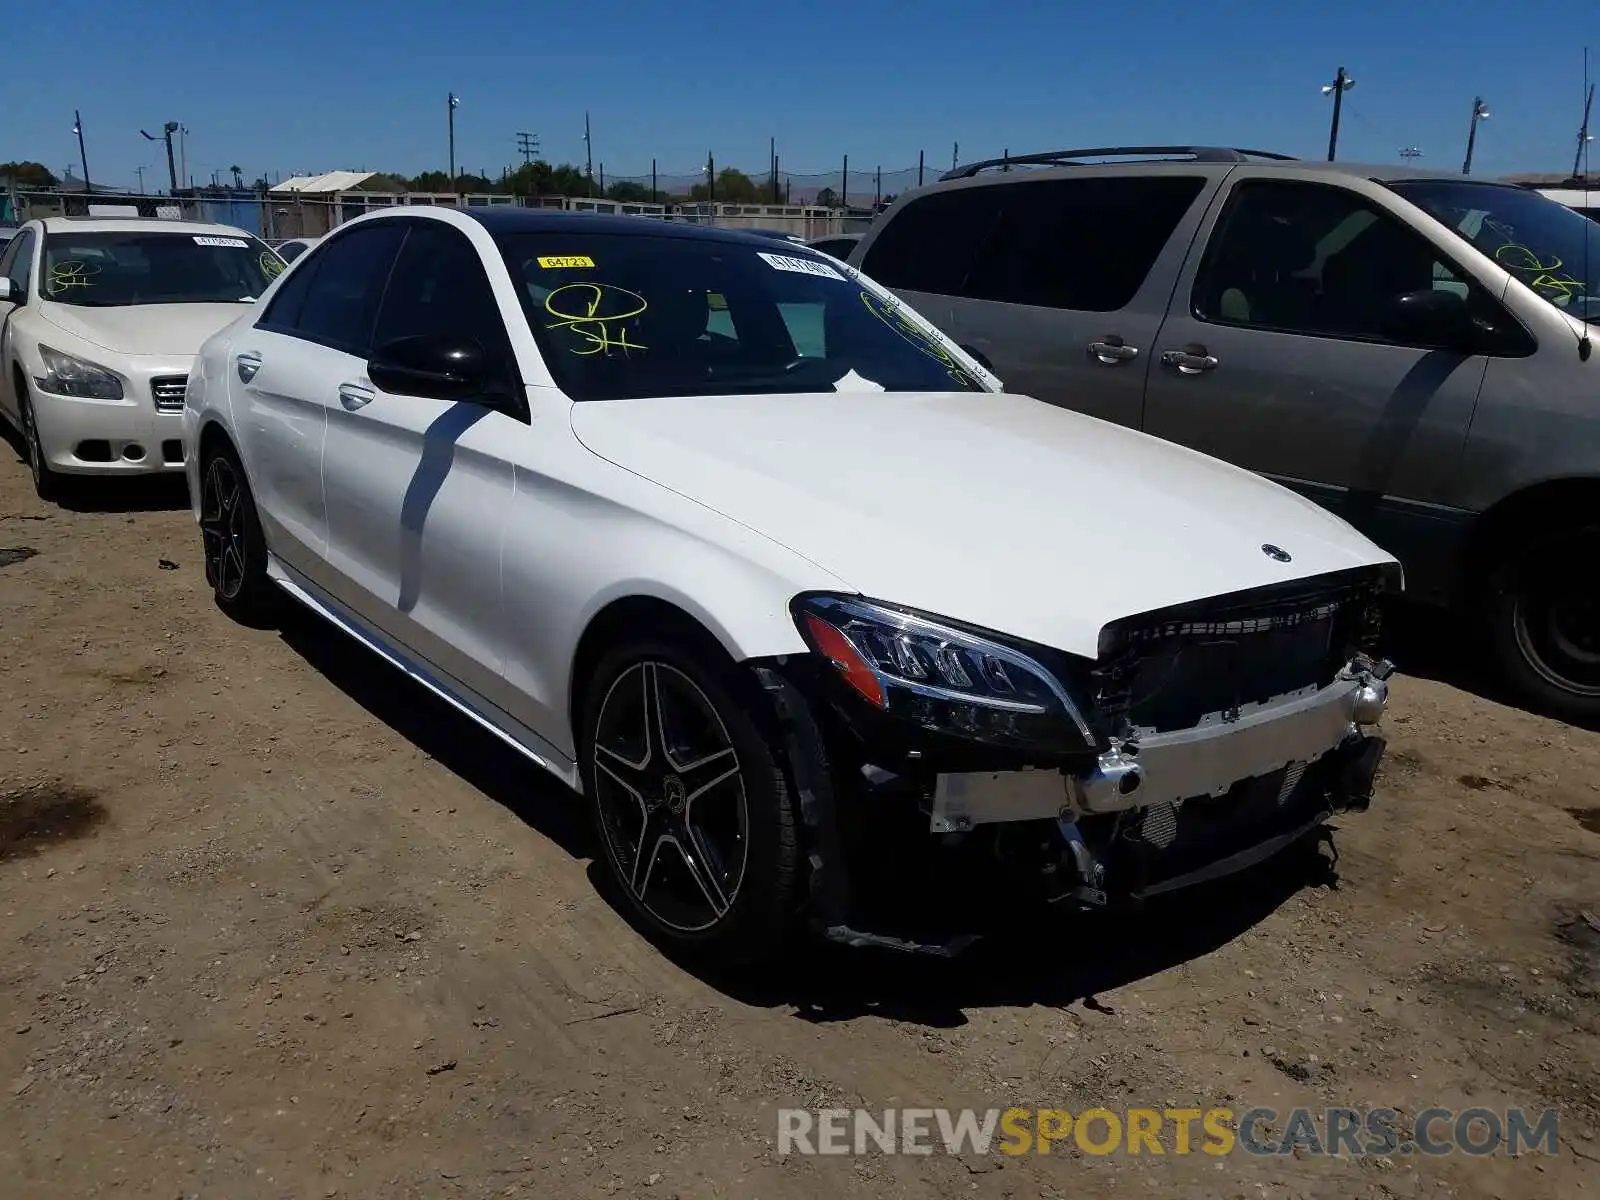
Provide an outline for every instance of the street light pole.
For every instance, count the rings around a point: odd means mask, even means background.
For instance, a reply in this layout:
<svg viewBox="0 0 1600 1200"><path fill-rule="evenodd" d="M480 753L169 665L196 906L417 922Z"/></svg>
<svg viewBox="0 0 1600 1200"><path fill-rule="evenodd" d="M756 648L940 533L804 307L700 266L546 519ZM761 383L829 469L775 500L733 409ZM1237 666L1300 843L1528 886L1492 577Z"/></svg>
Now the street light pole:
<svg viewBox="0 0 1600 1200"><path fill-rule="evenodd" d="M80 160L82 167L85 190L86 194L92 192L87 164L84 137L79 112L75 109L73 131L77 137L80 153Z"/></svg>
<svg viewBox="0 0 1600 1200"><path fill-rule="evenodd" d="M584 139L586 150L586 177L588 194L592 196L594 189L594 179L590 115L586 110L585 119Z"/></svg>
<svg viewBox="0 0 1600 1200"><path fill-rule="evenodd" d="M460 101L451 91L447 97L448 116L449 172L448 190L454 192L456 178L454 125L454 112Z"/></svg>
<svg viewBox="0 0 1600 1200"><path fill-rule="evenodd" d="M1345 67L1341 65L1332 84L1324 85L1321 89L1323 96L1333 96L1333 106L1327 159L1331 162L1335 160L1342 107L1342 95L1353 87L1356 81L1347 74Z"/></svg>
<svg viewBox="0 0 1600 1200"><path fill-rule="evenodd" d="M1462 175L1469 175L1475 148L1476 129L1480 121L1488 118L1490 114L1481 96L1474 99L1469 128L1469 135L1465 157L1462 170Z"/></svg>

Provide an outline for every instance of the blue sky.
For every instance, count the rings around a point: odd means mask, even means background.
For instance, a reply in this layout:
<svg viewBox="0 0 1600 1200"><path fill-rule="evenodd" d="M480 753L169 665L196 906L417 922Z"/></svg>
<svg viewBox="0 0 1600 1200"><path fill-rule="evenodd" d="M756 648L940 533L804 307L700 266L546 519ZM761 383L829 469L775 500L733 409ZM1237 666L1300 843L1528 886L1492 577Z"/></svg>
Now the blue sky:
<svg viewBox="0 0 1600 1200"><path fill-rule="evenodd" d="M546 158L582 163L584 109L592 114L595 159L612 175L691 171L713 150L718 164L765 172L771 135L786 171L836 171L844 154L860 169L947 164L955 141L963 159L1074 145L1218 141L1314 157L1325 154L1331 103L1317 91L1342 62L1357 81L1346 102L1339 158L1397 162L1400 146L1422 148L1421 165L1460 170L1473 95L1483 94L1493 115L1480 129L1474 173L1569 169L1582 107L1583 45L1600 72L1600 7L1591 0L1435 5L1403 0L1281 4L1263 0L1078 4L1044 0L940 0L887 4L825 0L769 6L626 0L567 6L496 0L397 0L361 5L284 0L264 6L198 6L162 0L77 0L64 4L13 4L4 27L5 97L0 103L0 159L40 159L58 173L78 159L71 114L81 109L94 181L130 185L140 164L152 189L165 181L165 158L138 131L183 121L189 171L199 182L237 162L248 176L348 168L418 172L447 165L446 94L463 96L456 120L457 168L495 172L516 160L515 131L537 131Z"/></svg>

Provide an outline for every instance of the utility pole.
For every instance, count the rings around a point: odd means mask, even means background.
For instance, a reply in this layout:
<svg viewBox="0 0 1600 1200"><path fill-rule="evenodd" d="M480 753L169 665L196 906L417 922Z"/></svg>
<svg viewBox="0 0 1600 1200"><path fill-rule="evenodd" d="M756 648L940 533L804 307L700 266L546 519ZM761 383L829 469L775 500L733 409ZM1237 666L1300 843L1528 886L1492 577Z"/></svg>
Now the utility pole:
<svg viewBox="0 0 1600 1200"><path fill-rule="evenodd" d="M1423 152L1418 148L1414 146L1401 148L1398 153L1402 159L1406 161L1408 165L1414 164L1415 159L1421 157Z"/></svg>
<svg viewBox="0 0 1600 1200"><path fill-rule="evenodd" d="M958 162L959 143L954 141L952 152L952 171L956 169Z"/></svg>
<svg viewBox="0 0 1600 1200"><path fill-rule="evenodd" d="M848 154L843 156L843 165L841 177L840 208L848 208Z"/></svg>
<svg viewBox="0 0 1600 1200"><path fill-rule="evenodd" d="M657 160L652 157L651 172L651 203L654 204L658 203L657 173Z"/></svg>
<svg viewBox="0 0 1600 1200"><path fill-rule="evenodd" d="M1341 65L1337 70L1335 78L1332 84L1322 86L1321 91L1323 96L1333 96L1333 106L1328 151L1328 161L1335 161L1338 134L1342 109L1342 95L1353 87L1356 81L1347 74L1345 67Z"/></svg>
<svg viewBox="0 0 1600 1200"><path fill-rule="evenodd" d="M177 131L179 138L179 176L186 187L193 188L192 178L187 174L186 163L186 136L189 131L186 126L180 124Z"/></svg>
<svg viewBox="0 0 1600 1200"><path fill-rule="evenodd" d="M601 195L605 195L604 166L603 161L599 165L599 190Z"/></svg>
<svg viewBox="0 0 1600 1200"><path fill-rule="evenodd" d="M715 178L714 157L709 150L706 170L707 180L707 193L708 203L715 203Z"/></svg>
<svg viewBox="0 0 1600 1200"><path fill-rule="evenodd" d="M86 195L92 191L86 157L84 136L79 112L75 109L73 131L77 138L80 151L80 159L82 167L85 191Z"/></svg>
<svg viewBox="0 0 1600 1200"><path fill-rule="evenodd" d="M145 190L143 178L143 173L146 168L142 165L135 167L138 180L139 192L141 195L145 194Z"/></svg>
<svg viewBox="0 0 1600 1200"><path fill-rule="evenodd" d="M163 136L159 138L141 129L142 136L151 141L164 141L169 175L170 194L175 195L178 188L178 176L173 154L172 135L180 129L179 122L167 121L163 127ZM142 167L141 169L141 186L142 184Z"/></svg>
<svg viewBox="0 0 1600 1200"><path fill-rule="evenodd" d="M454 113L460 101L453 91L448 94L447 101L447 112L449 155L449 179L447 190L455 192L456 182L454 123Z"/></svg>
<svg viewBox="0 0 1600 1200"><path fill-rule="evenodd" d="M587 110L585 114L584 139L586 150L586 173L589 195L593 195L594 174L593 167L592 146L590 122L590 115Z"/></svg>
<svg viewBox="0 0 1600 1200"><path fill-rule="evenodd" d="M1589 132L1589 120L1595 93L1595 87L1592 83L1588 89L1583 118L1578 135L1577 144L1572 175L1574 179L1578 178L1584 150L1587 144L1591 139Z"/></svg>
<svg viewBox="0 0 1600 1200"><path fill-rule="evenodd" d="M537 134L523 131L519 131L516 135L518 142L518 148L524 159L525 166L529 164L534 156L539 153L539 143Z"/></svg>
<svg viewBox="0 0 1600 1200"><path fill-rule="evenodd" d="M1476 129L1480 121L1488 118L1490 114L1481 96L1474 98L1469 128L1469 135L1466 152L1462 170L1462 175L1469 175L1475 148Z"/></svg>
<svg viewBox="0 0 1600 1200"><path fill-rule="evenodd" d="M882 198L881 175L881 164L875 168L875 190L874 211L881 209Z"/></svg>
<svg viewBox="0 0 1600 1200"><path fill-rule="evenodd" d="M918 188L922 187L924 180L924 151L919 150L918 177Z"/></svg>

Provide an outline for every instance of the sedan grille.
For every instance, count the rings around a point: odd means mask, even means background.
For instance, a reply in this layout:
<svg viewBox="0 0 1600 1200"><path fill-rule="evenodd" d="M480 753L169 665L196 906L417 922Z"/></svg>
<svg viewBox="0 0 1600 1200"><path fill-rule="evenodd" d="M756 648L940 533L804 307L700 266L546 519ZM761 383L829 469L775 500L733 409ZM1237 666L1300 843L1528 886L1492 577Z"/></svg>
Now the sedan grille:
<svg viewBox="0 0 1600 1200"><path fill-rule="evenodd" d="M1297 691L1324 686L1357 651L1372 651L1377 629L1377 596L1386 588L1382 569L1345 572L1229 595L1124 619L1105 628L1095 672L1096 722L1104 736L1126 737L1138 731L1162 731L1189 728L1207 716L1235 714L1239 709Z"/></svg>
<svg viewBox="0 0 1600 1200"><path fill-rule="evenodd" d="M163 412L175 413L183 411L187 380L187 376L165 376L152 379L151 386L156 410Z"/></svg>

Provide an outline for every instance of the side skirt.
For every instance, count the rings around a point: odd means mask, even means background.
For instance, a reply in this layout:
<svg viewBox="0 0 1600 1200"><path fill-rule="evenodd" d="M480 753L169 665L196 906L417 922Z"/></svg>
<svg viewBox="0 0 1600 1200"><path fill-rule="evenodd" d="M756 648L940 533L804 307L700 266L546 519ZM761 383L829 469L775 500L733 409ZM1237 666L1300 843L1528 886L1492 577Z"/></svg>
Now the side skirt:
<svg viewBox="0 0 1600 1200"><path fill-rule="evenodd" d="M267 574L285 592L395 668L576 791L582 793L582 780L576 762L561 753L548 741L452 677L398 646L299 572L281 562L275 555L269 555Z"/></svg>

